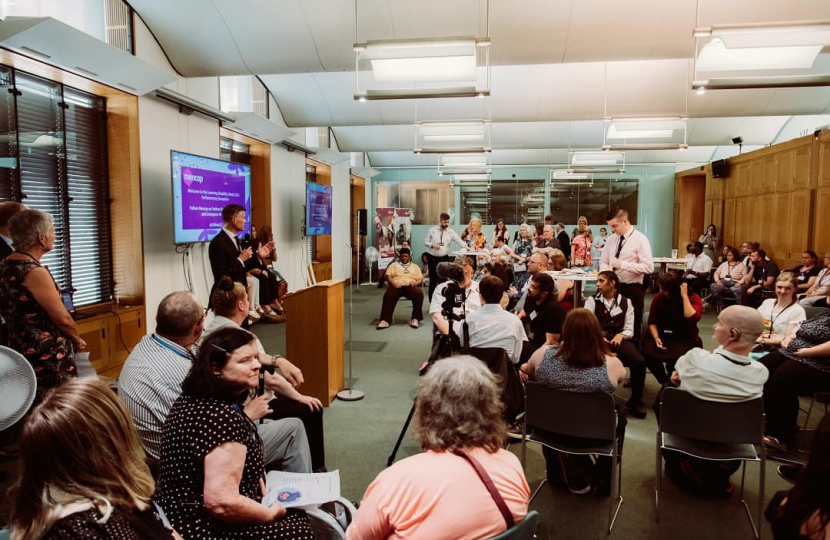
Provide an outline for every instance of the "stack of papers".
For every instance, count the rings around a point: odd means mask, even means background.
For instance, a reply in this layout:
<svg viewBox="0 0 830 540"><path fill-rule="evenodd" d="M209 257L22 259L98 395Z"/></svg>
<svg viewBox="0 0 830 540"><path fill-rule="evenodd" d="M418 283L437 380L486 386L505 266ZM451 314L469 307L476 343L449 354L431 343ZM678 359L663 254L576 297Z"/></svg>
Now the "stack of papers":
<svg viewBox="0 0 830 540"><path fill-rule="evenodd" d="M270 506L274 501L279 501L283 507L289 508L302 506L323 504L340 498L340 482L339 471L309 474L271 471L266 475L266 494L261 503L265 506Z"/></svg>

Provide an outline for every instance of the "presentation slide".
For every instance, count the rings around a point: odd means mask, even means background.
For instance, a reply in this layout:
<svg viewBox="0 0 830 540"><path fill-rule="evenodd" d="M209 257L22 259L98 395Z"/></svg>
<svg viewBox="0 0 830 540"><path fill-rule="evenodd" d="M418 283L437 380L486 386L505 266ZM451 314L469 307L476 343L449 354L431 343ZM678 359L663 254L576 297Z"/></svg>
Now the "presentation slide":
<svg viewBox="0 0 830 540"><path fill-rule="evenodd" d="M331 186L308 182L307 185L306 230L306 235L316 235L331 234L332 198L332 190Z"/></svg>
<svg viewBox="0 0 830 540"><path fill-rule="evenodd" d="M229 204L237 204L246 208L248 220L245 233L250 232L250 166L175 151L171 153L174 202L174 222L175 228L174 243L209 242L222 228L221 210Z"/></svg>

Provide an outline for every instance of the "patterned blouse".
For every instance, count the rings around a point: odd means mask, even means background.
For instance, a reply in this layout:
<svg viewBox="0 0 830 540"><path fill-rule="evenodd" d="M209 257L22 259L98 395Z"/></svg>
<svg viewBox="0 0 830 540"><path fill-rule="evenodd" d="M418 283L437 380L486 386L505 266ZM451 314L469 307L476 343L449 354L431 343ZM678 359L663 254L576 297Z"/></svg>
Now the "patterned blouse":
<svg viewBox="0 0 830 540"><path fill-rule="evenodd" d="M799 357L794 354L798 350L823 344L830 340L830 310L826 310L817 316L804 322L797 332L795 337L790 341L789 345L786 349L782 349L781 353L789 359L795 360L824 373L830 373L830 356L818 357Z"/></svg>
<svg viewBox="0 0 830 540"><path fill-rule="evenodd" d="M531 257L533 245L532 240L527 240L517 239L514 243L514 253L518 256L527 258Z"/></svg>
<svg viewBox="0 0 830 540"><path fill-rule="evenodd" d="M591 243L589 239L582 235L578 235L572 242L572 249L571 260L574 266L582 266L586 267L592 265L592 258ZM583 261L580 265L579 261Z"/></svg>
<svg viewBox="0 0 830 540"><path fill-rule="evenodd" d="M36 374L38 388L37 395L38 401L48 389L59 386L66 379L77 376L77 372L73 355L74 351L72 341L63 334L44 309L38 303L23 282L30 271L40 266L37 261L6 258L0 264L0 314L7 323L8 327L10 347L24 355L32 365Z"/></svg>
<svg viewBox="0 0 830 540"><path fill-rule="evenodd" d="M550 346L546 349L542 361L534 374L534 380L552 388L579 393L586 393L599 392L614 393L616 388L609 378L606 364L599 366L581 369L569 366L558 354L558 348Z"/></svg>

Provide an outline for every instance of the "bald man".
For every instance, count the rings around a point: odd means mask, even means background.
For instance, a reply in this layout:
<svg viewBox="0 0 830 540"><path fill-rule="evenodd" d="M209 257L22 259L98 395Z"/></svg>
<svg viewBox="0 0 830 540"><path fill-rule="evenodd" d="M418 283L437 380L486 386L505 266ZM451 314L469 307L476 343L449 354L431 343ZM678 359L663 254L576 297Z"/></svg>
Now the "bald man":
<svg viewBox="0 0 830 540"><path fill-rule="evenodd" d="M714 326L714 340L720 345L712 353L698 347L693 349L678 359L671 381L682 389L701 399L722 402L741 402L761 397L764 385L769 375L767 368L762 364L751 359L749 354L757 339L763 331L764 323L763 318L757 310L744 306L730 306L721 312Z"/></svg>

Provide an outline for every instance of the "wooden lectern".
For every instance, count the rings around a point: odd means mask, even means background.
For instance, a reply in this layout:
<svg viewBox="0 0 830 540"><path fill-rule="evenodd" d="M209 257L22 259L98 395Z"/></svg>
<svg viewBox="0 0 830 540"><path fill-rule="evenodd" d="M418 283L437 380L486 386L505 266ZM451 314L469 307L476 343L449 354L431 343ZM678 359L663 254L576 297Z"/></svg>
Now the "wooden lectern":
<svg viewBox="0 0 830 540"><path fill-rule="evenodd" d="M286 356L294 364L302 370L305 383L298 390L303 394L319 398L324 406L329 406L338 391L344 389L344 287L346 279L323 281L301 290L296 291L284 297L284 304L287 316L286 321Z"/></svg>

